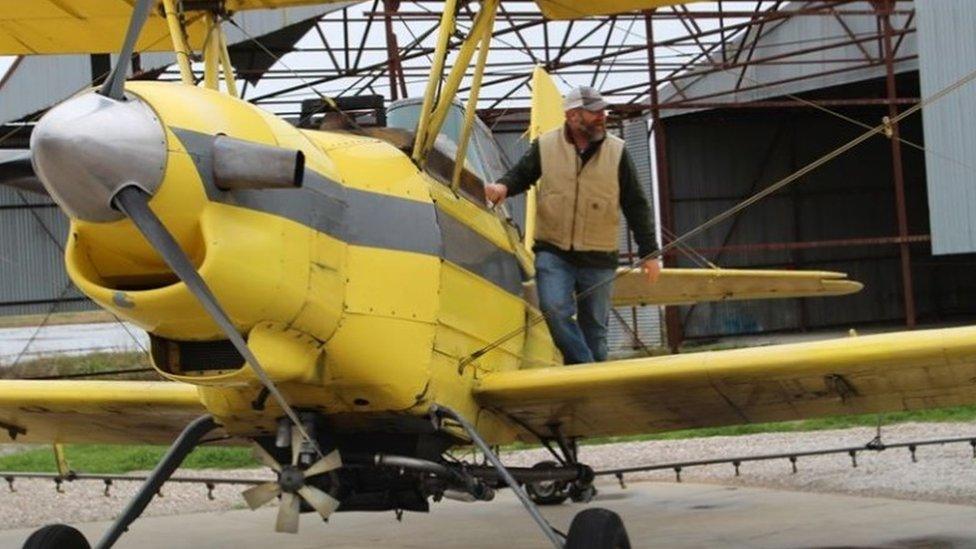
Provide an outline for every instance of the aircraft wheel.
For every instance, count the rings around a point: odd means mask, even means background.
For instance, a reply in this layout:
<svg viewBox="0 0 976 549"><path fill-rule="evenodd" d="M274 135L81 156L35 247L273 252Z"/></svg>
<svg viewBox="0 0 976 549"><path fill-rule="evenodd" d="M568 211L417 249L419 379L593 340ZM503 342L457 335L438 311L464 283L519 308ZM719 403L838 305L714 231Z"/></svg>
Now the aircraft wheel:
<svg viewBox="0 0 976 549"><path fill-rule="evenodd" d="M24 543L23 549L90 549L90 546L82 533L76 529L70 526L62 524L50 524L42 527L34 532Z"/></svg>
<svg viewBox="0 0 976 549"><path fill-rule="evenodd" d="M525 488L531 500L538 505L559 505L568 499L569 493L565 482L557 481L541 481L526 483ZM545 461L536 464L531 468L536 469L549 469L557 467L557 463L550 461Z"/></svg>
<svg viewBox="0 0 976 549"><path fill-rule="evenodd" d="M590 508L577 513L572 522L568 533L565 548L570 549L630 549L629 538L620 516L614 512L604 508Z"/></svg>

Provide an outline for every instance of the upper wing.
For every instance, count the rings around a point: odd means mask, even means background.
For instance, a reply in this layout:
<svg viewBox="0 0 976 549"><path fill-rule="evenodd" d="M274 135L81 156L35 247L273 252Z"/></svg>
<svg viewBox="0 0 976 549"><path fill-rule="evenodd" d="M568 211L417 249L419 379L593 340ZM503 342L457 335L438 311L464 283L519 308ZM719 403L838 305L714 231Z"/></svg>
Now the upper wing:
<svg viewBox="0 0 976 549"><path fill-rule="evenodd" d="M58 54L69 53L116 53L122 44L132 12L132 2L119 0L0 0L0 55ZM166 21L157 1L135 47L136 52L173 51ZM224 4L227 10L234 11L336 3L341 0L227 0ZM202 20L202 12L187 12L186 27L188 42L193 49L200 50L206 38L206 28Z"/></svg>
<svg viewBox="0 0 976 549"><path fill-rule="evenodd" d="M168 444L172 442L187 424L207 411L199 399L196 387L173 382L0 380L0 441L11 440L16 434L16 442L67 442Z"/></svg>
<svg viewBox="0 0 976 549"><path fill-rule="evenodd" d="M115 53L122 43L132 11L132 1L110 0L0 0L0 55L58 54L63 53ZM568 19L642 9L684 2L688 0L609 0L582 2L574 0L538 0L541 10L550 18ZM136 45L136 52L173 51L167 25L157 1ZM225 0L224 5L227 10L236 11L340 3L348 0ZM202 12L189 12L186 28L190 46L197 51L205 41L206 30L201 20Z"/></svg>
<svg viewBox="0 0 976 549"><path fill-rule="evenodd" d="M614 282L612 299L615 306L638 305L674 305L710 301L835 296L859 292L864 286L860 283L848 280L844 273L816 271L751 270L733 269L667 269L662 269L659 280L653 284L648 283L643 273L635 269L618 271L618 277Z"/></svg>
<svg viewBox="0 0 976 549"><path fill-rule="evenodd" d="M976 326L845 338L818 342L678 355L564 367L554 367L489 374L484 377L476 391L478 402L536 433L547 433L549 425L558 424L567 436L599 436L644 433L746 423L793 420L828 415L870 413L942 407L976 403Z"/></svg>

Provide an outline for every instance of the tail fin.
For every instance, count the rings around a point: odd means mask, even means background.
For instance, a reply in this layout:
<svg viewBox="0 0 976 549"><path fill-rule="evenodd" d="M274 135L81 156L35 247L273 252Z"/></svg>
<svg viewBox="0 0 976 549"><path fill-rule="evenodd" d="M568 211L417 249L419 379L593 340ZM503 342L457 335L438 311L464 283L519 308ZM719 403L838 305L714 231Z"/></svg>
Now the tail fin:
<svg viewBox="0 0 976 549"><path fill-rule="evenodd" d="M545 132L557 128L563 124L565 116L562 107L563 98L552 79L540 65L534 68L532 80L532 94L529 133L530 140L538 139ZM527 194L526 209L525 247L531 251L534 243L536 204L536 192L533 187Z"/></svg>
<svg viewBox="0 0 976 549"><path fill-rule="evenodd" d="M560 126L564 120L564 113L562 107L563 99L551 77L540 65L534 69L532 80L532 93L530 123L530 139L536 139L544 133Z"/></svg>

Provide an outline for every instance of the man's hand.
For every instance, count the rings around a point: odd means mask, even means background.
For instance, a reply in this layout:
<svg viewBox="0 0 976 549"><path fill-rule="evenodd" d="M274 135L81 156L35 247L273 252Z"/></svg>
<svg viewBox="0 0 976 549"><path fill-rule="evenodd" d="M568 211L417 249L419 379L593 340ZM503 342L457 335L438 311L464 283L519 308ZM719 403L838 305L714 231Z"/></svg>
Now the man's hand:
<svg viewBox="0 0 976 549"><path fill-rule="evenodd" d="M506 185L497 183L492 183L485 186L485 192L487 200L491 202L493 206L498 206L503 202L507 196L508 189Z"/></svg>
<svg viewBox="0 0 976 549"><path fill-rule="evenodd" d="M649 259L642 262L641 268L646 277L647 281L652 284L657 282L661 271L661 264L659 260L655 259Z"/></svg>

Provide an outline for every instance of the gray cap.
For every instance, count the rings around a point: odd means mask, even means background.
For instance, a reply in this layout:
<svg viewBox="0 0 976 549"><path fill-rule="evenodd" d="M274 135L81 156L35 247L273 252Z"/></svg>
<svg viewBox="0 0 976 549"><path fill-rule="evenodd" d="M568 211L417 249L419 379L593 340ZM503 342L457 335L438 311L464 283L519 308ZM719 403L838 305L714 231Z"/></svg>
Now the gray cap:
<svg viewBox="0 0 976 549"><path fill-rule="evenodd" d="M571 90L564 99L564 111L578 108L582 108L593 112L605 110L609 106L603 99L602 95L595 88L588 86L581 86Z"/></svg>

